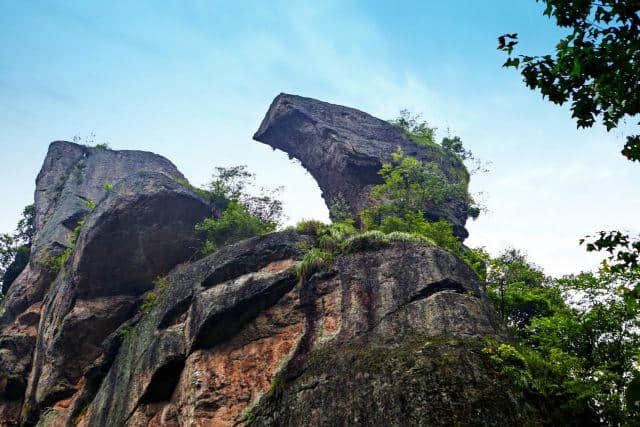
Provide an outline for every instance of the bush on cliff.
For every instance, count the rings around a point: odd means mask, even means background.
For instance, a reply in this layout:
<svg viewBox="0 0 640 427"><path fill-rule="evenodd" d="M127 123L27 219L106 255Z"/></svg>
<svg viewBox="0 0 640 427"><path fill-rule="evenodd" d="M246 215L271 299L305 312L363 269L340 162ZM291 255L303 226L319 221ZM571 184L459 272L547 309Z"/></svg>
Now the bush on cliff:
<svg viewBox="0 0 640 427"><path fill-rule="evenodd" d="M484 274L484 262L475 251L464 248L459 238L454 235L452 225L444 220L432 222L425 218L423 211L425 206L439 206L455 200L464 200L466 204L477 210L472 198L467 191L467 182L451 182L433 162L427 165L412 157L406 156L399 150L392 154L393 162L384 164L379 173L383 179L383 183L375 186L371 192L371 199L374 203L371 207L362 211L360 215L363 230L376 230L387 234L397 232L414 234L425 238L446 250L464 259L481 278Z"/></svg>
<svg viewBox="0 0 640 427"><path fill-rule="evenodd" d="M424 147L442 148L448 153L452 154L462 161L471 160L475 160L474 154L464 146L459 136L451 135L449 129L447 129L447 135L443 137L439 145L436 141L436 134L437 128L431 126L425 121L421 119L421 115L413 113L407 109L401 109L397 118L388 121L403 132L403 136Z"/></svg>
<svg viewBox="0 0 640 427"><path fill-rule="evenodd" d="M378 173L383 178L383 183L375 186L371 192L371 198L374 202L373 206L361 212L361 222L366 229L394 229L391 231L416 231L427 226L427 222L422 212L426 206L438 207L450 202L461 201L470 206L475 208L475 202L467 190L467 182L453 182L444 175L437 165L433 163L425 164L410 156L405 156L401 149L392 154L392 162L385 163Z"/></svg>
<svg viewBox="0 0 640 427"><path fill-rule="evenodd" d="M280 224L283 217L282 202L274 197L281 189L269 190L262 188L253 189L258 195L251 194L255 175L247 170L246 166L242 165L228 168L217 167L212 180L205 188L195 190L212 204L213 208L212 217L206 219L196 225L196 230L202 233L205 237L201 253L206 255L213 252L223 245L234 243L240 240L269 233L276 230Z"/></svg>
<svg viewBox="0 0 640 427"><path fill-rule="evenodd" d="M10 234L6 233L0 234L0 295L5 294L13 282L26 266L28 262L32 240L35 234L35 209L34 205L28 205L23 209L21 218L18 223L15 232Z"/></svg>
<svg viewBox="0 0 640 427"><path fill-rule="evenodd" d="M269 233L273 231L277 228L278 222L267 220L259 216L251 214L244 205L236 201L231 201L222 212L219 218L207 218L195 226L196 231L205 233L207 237L204 245L202 251L205 254L213 252L222 245L227 244L234 243L240 240Z"/></svg>

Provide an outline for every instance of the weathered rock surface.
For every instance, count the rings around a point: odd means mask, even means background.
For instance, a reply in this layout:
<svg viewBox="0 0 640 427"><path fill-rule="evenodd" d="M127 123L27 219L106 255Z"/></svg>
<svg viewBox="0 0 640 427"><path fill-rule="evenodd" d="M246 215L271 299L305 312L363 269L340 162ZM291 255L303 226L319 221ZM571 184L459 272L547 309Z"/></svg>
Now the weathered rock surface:
<svg viewBox="0 0 640 427"><path fill-rule="evenodd" d="M291 229L245 240L197 260L194 254L200 243L193 225L211 213L211 207L188 187L180 184L182 176L166 159L148 153L102 150L59 142L52 144L38 179L36 192L37 232L29 263L9 291L0 322L0 425L83 426L357 425L540 424L542 411L496 374L482 350L484 338L506 339L481 281L463 260L431 244L399 241L359 247L338 255L331 265L300 279L295 269L316 238ZM364 180L365 170L374 173L399 141L396 129L363 113L298 97L280 96L274 103L260 133L270 141L287 141L312 168L335 167L351 203L366 203L355 194L376 182ZM337 193L337 183L328 178L320 183L328 201ZM52 272L51 258L65 253L69 256ZM428 156L427 152L411 152L412 143L402 140L408 155ZM299 137L305 136L323 148L317 153ZM453 215L452 206L431 214Z"/></svg>
<svg viewBox="0 0 640 427"><path fill-rule="evenodd" d="M350 206L354 217L370 204L368 194L373 186L382 182L378 172L384 163L392 160L391 154L400 147L406 155L414 157L424 162L436 162L451 181L467 183L469 178L464 165L453 155L438 147L419 145L406 136L396 127L387 122L355 109L294 95L280 94L273 101L254 138L299 160L315 179L328 206L336 199L343 198ZM466 202L458 201L439 206L424 206L424 214L431 220L445 219L453 224L455 233L464 239L469 235L464 226L468 216Z"/></svg>
<svg viewBox="0 0 640 427"><path fill-rule="evenodd" d="M56 141L51 144L41 170L36 180L35 200L36 216L36 233L29 264L12 285L6 297L5 310L0 320L0 327L13 321L17 315L31 305L42 300L55 275L51 273L47 261L63 252L67 248L75 226L89 211L88 202L98 203L109 193L106 189L138 171L160 172L172 177L184 179L183 175L166 159L152 153L136 151L119 151L94 148L63 141Z"/></svg>
<svg viewBox="0 0 640 427"><path fill-rule="evenodd" d="M193 225L207 216L210 209L204 201L170 177L156 172L139 172L119 183L85 220L71 256L49 291L39 330L26 399L33 411L77 393L83 370L101 354L100 345L105 338L135 313L138 297L153 287L152 281L156 276L165 274L175 265L191 257L196 251L199 243Z"/></svg>
<svg viewBox="0 0 640 427"><path fill-rule="evenodd" d="M169 161L152 153L98 149L65 142L53 142L36 183L36 234L28 265L12 285L5 299L1 318L0 391L10 403L0 402L0 424L16 423L22 401L25 421L37 415L41 407L66 397L72 392L88 361L93 361L97 347L110 332L131 316L140 294L151 287L151 279L192 256L198 243L192 226L207 215L210 206L174 180L183 177ZM53 262L68 248L73 249L67 262L59 272ZM73 244L73 229L82 224L81 232Z"/></svg>
<svg viewBox="0 0 640 427"><path fill-rule="evenodd" d="M399 243L385 249L339 257L331 271L316 274L306 281L299 281L292 268L310 243L309 237L288 231L246 241L225 248L196 262L180 265L167 275L165 284L152 308L115 333L119 348L94 397L87 394L67 409L57 408L59 419L74 420L83 425L230 425L243 423L252 406L271 404L273 384L296 384L320 351L378 342L393 348L399 336L469 339L500 335L501 331L481 284L464 262L435 246ZM95 382L95 370L89 369L83 384ZM347 406L349 395L342 397Z"/></svg>

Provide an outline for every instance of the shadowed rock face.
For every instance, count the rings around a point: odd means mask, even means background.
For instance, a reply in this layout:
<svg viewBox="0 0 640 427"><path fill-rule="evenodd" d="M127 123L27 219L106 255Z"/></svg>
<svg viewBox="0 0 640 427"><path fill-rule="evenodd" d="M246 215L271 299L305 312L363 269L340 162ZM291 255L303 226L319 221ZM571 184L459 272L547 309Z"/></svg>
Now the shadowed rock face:
<svg viewBox="0 0 640 427"><path fill-rule="evenodd" d="M280 94L275 98L253 139L285 152L291 157L298 159L317 181L327 205L341 197L348 202L355 216L370 204L368 194L373 186L382 182L378 172L384 163L392 160L391 154L400 147L406 155L414 157L424 162L436 162L451 181L468 181L468 174L463 164L453 155L438 147L418 145L403 135L399 129L387 122L355 109L288 94ZM440 206L425 206L424 213L431 220L445 219L454 225L454 231L460 237L465 238L469 235L465 228L468 206L462 201Z"/></svg>
<svg viewBox="0 0 640 427"><path fill-rule="evenodd" d="M47 261L63 252L68 246L74 228L83 217L89 213L88 202L98 203L108 195L106 187L114 186L123 179L139 171L159 172L175 178L184 178L172 163L166 159L153 153L126 150L120 151L94 148L63 141L56 141L51 144L41 170L36 180L35 200L36 218L36 235L31 250L30 262L23 272L13 283L6 297L4 314L0 317L0 327L13 321L18 314L33 304L42 300L50 284L56 278L47 265Z"/></svg>
<svg viewBox="0 0 640 427"><path fill-rule="evenodd" d="M47 304L42 314L26 397L32 409L47 407L52 403L71 396L78 391L83 370L101 354L100 345L107 336L135 314L138 297L153 287L152 281L155 277L166 273L175 265L193 256L199 244L193 225L207 216L210 208L204 201L168 176L155 172L139 172L121 181L99 205L85 218L72 255L56 279L47 296Z"/></svg>

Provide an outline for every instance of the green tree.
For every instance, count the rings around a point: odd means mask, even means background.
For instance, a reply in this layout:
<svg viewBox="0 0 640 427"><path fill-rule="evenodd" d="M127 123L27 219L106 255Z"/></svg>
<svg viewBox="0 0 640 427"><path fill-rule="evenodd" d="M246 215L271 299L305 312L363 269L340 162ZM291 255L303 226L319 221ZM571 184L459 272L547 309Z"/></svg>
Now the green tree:
<svg viewBox="0 0 640 427"><path fill-rule="evenodd" d="M499 37L499 49L510 55L503 66L517 68L524 77L525 84L533 90L538 90L552 102L560 105L571 101L571 112L579 127L591 127L599 117L608 131L617 127L622 119L634 117L640 113L640 2L633 0L535 0L546 4L544 15L554 19L559 27L567 29L568 34L557 43L554 54L540 56L512 55L519 39L517 34L505 34ZM640 160L640 135L630 135L621 153L631 160Z"/></svg>
<svg viewBox="0 0 640 427"><path fill-rule="evenodd" d="M407 109L401 109L398 118L388 121L392 124L402 130L405 137L410 138L420 145L429 146L437 146L435 137L437 128L429 126L428 122L422 120L420 114L413 113Z"/></svg>
<svg viewBox="0 0 640 427"><path fill-rule="evenodd" d="M407 109L401 109L397 118L388 121L402 131L404 136L414 141L419 145L441 148L454 155L462 161L471 160L476 160L472 152L463 146L462 139L458 136L452 135L447 128L447 134L441 141L439 145L436 141L436 136L437 128L429 125L429 123L423 120L420 114L413 113Z"/></svg>
<svg viewBox="0 0 640 427"><path fill-rule="evenodd" d="M213 215L196 225L196 230L206 235L201 253L206 254L213 252L223 245L233 243L246 238L269 233L277 229L283 218L282 202L274 197L281 189L270 190L259 188L255 189L253 185L256 176L247 170L246 166L242 165L228 168L217 167L210 183L202 189L197 189L198 193L210 202L213 207Z"/></svg>
<svg viewBox="0 0 640 427"><path fill-rule="evenodd" d="M528 261L524 253L514 248L506 250L497 257L488 259L487 284L488 292L502 318L518 334L524 334L533 318L552 315L558 307L564 307L564 301L558 289L552 285L552 279L544 274L540 268Z"/></svg>
<svg viewBox="0 0 640 427"><path fill-rule="evenodd" d="M453 226L445 220L429 221L424 215L425 207L438 207L453 200L464 200L467 205L474 206L474 201L467 191L466 182L450 182L435 163L424 164L413 157L405 156L401 149L392 154L392 162L384 164L379 172L383 180L382 184L377 185L371 190L370 197L373 202L372 206L360 212L361 225L364 230L375 230L388 234L396 232L409 233L425 237L439 246L464 259L480 276L484 276L484 263L475 251L464 248L459 240L453 233Z"/></svg>
<svg viewBox="0 0 640 427"><path fill-rule="evenodd" d="M532 397L539 397L549 406L550 422L554 424L591 425L633 425L640 417L640 372L637 367L640 354L640 290L638 286L640 271L613 272L606 267L595 273L585 273L554 279L548 277L519 251L512 249L489 261L487 284L496 308L516 333L517 345L507 344L486 348L497 370L529 392Z"/></svg>
<svg viewBox="0 0 640 427"><path fill-rule="evenodd" d="M509 55L503 66L517 68L524 78L525 84L533 90L537 90L552 102L561 105L570 101L572 114L579 127L591 127L599 118L608 130L616 128L627 119L635 120L640 112L640 2L633 0L535 0L546 5L544 14L555 21L558 26L566 30L566 35L557 44L554 53L540 56L513 55L519 39L517 34L504 34L498 38L498 48ZM581 241L588 251L607 251L609 255L604 265L604 270L619 274L632 273L638 270L640 258L640 239L618 231L602 231ZM640 135L628 135L621 153L631 161L640 161Z"/></svg>
<svg viewBox="0 0 640 427"><path fill-rule="evenodd" d="M466 190L466 183L460 182L452 182L446 177L435 163L424 164L420 161L410 156L405 156L401 149L392 154L393 163L385 163L379 172L384 182L374 187L371 192L371 197L374 201L374 207L364 210L361 214L362 224L368 229L381 229L393 227L398 231L405 231L417 228L426 221L422 213L426 206L437 207L447 202L458 200L464 200L468 205L473 205L473 200Z"/></svg>
<svg viewBox="0 0 640 427"><path fill-rule="evenodd" d="M35 209L34 205L28 205L23 209L21 218L18 222L16 229L12 234L5 233L0 235L0 275L2 287L0 294L5 294L13 282L26 266L29 259L31 244L35 235Z"/></svg>

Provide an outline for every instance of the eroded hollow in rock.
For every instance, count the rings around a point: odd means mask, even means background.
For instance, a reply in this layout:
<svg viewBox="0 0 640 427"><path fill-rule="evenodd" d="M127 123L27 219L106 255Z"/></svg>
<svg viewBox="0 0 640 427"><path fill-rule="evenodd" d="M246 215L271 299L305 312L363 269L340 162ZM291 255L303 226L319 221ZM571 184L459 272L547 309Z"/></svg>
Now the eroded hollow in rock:
<svg viewBox="0 0 640 427"><path fill-rule="evenodd" d="M185 361L182 357L178 359L174 359L169 361L155 372L147 388L140 400L140 404L145 404L169 401L179 381L181 373L185 365Z"/></svg>

